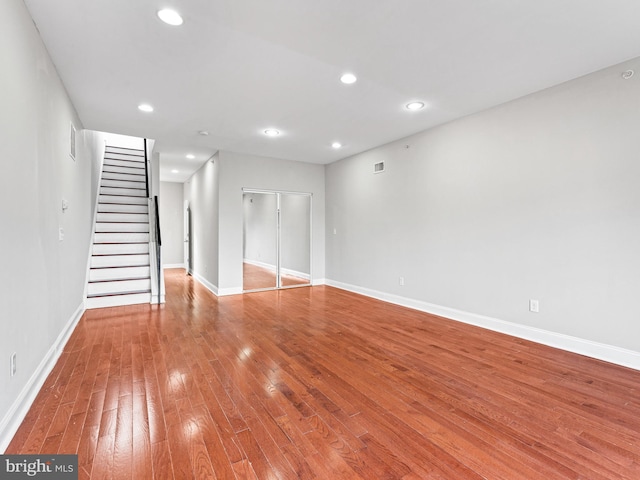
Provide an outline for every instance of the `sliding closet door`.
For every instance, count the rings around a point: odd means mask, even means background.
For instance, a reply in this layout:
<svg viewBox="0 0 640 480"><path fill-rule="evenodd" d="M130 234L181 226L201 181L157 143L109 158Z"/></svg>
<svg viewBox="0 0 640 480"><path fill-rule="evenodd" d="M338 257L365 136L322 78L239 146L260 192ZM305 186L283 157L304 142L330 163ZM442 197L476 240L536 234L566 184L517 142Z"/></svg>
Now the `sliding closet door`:
<svg viewBox="0 0 640 480"><path fill-rule="evenodd" d="M276 193L244 192L243 197L244 220L243 225L244 232L243 239L243 287L245 291L277 288L278 243L278 199Z"/></svg>
<svg viewBox="0 0 640 480"><path fill-rule="evenodd" d="M303 193L276 192L253 190L244 190L243 195L243 291L250 291L311 285L311 194Z"/></svg>
<svg viewBox="0 0 640 480"><path fill-rule="evenodd" d="M305 194L280 193L280 286L285 287L309 285L311 281L311 195Z"/></svg>

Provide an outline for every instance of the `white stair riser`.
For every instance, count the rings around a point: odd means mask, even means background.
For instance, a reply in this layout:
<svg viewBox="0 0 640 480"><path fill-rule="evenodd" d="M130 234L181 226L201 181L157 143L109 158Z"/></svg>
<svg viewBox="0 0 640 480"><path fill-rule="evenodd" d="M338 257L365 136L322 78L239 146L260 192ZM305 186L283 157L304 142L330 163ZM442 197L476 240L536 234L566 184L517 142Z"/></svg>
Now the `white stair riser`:
<svg viewBox="0 0 640 480"><path fill-rule="evenodd" d="M116 204L98 204L98 213L111 213L134 214L148 214L148 209L147 205L138 205Z"/></svg>
<svg viewBox="0 0 640 480"><path fill-rule="evenodd" d="M96 233L110 233L108 232L117 233L149 233L149 227L148 223L96 223Z"/></svg>
<svg viewBox="0 0 640 480"><path fill-rule="evenodd" d="M149 215L145 213L102 213L98 212L97 217L98 222L125 223L149 223Z"/></svg>
<svg viewBox="0 0 640 480"><path fill-rule="evenodd" d="M85 306L87 309L91 309L126 305L143 304L148 304L151 300L151 293L137 293L139 294L120 295L116 295L100 297L87 298L85 302Z"/></svg>
<svg viewBox="0 0 640 480"><path fill-rule="evenodd" d="M121 147L117 145L106 145L105 150L107 153L112 152L120 152L124 153L133 154L144 155L144 145L142 140L137 148L129 147Z"/></svg>
<svg viewBox="0 0 640 480"><path fill-rule="evenodd" d="M139 175L144 175L144 169L136 168L123 167L104 165L103 170L104 172L119 173L123 173Z"/></svg>
<svg viewBox="0 0 640 480"><path fill-rule="evenodd" d="M150 266L141 266L139 267L126 267L110 268L90 269L89 282L112 280L139 279L150 278Z"/></svg>
<svg viewBox="0 0 640 480"><path fill-rule="evenodd" d="M144 162L144 151L118 149L120 150L106 150L105 155L105 160L111 158L131 160L137 161Z"/></svg>
<svg viewBox="0 0 640 480"><path fill-rule="evenodd" d="M127 243L125 244L94 244L92 247L92 255L123 255L140 254L145 255L149 253L149 243ZM148 260L144 263L148 263Z"/></svg>
<svg viewBox="0 0 640 480"><path fill-rule="evenodd" d="M149 304L151 301L151 293L143 293L141 294L116 295L101 297L100 296L86 299L85 304L85 309L94 309L111 307L116 306L121 306L143 304Z"/></svg>
<svg viewBox="0 0 640 480"><path fill-rule="evenodd" d="M107 179L112 180L118 180L133 181L142 183L146 183L146 178L144 174L115 173L109 172L103 172L102 177L103 180Z"/></svg>
<svg viewBox="0 0 640 480"><path fill-rule="evenodd" d="M146 183L142 181L115 180L113 179L102 179L100 186L103 187L109 187L130 188L135 189L146 190Z"/></svg>
<svg viewBox="0 0 640 480"><path fill-rule="evenodd" d="M151 285L150 279L141 279L139 280L107 281L105 282L89 283L88 286L88 295L105 295L126 293L135 292L145 292L150 291Z"/></svg>
<svg viewBox="0 0 640 480"><path fill-rule="evenodd" d="M92 256L91 261L91 268L121 267L134 266L149 266L149 254L138 254L136 255L110 255Z"/></svg>
<svg viewBox="0 0 640 480"><path fill-rule="evenodd" d="M105 157L103 165L116 166L122 167L137 168L141 169L141 171L144 171L144 165L145 165L144 161L139 161L126 159L106 158Z"/></svg>
<svg viewBox="0 0 640 480"><path fill-rule="evenodd" d="M95 233L94 243L140 243L149 242L149 233Z"/></svg>
<svg viewBox="0 0 640 480"><path fill-rule="evenodd" d="M100 194L98 203L115 204L145 205L146 206L148 205L148 201L147 197L136 197L122 196L104 195Z"/></svg>
<svg viewBox="0 0 640 480"><path fill-rule="evenodd" d="M131 196L146 197L146 190L140 189L127 188L105 187L100 187L100 194L104 195L127 196Z"/></svg>

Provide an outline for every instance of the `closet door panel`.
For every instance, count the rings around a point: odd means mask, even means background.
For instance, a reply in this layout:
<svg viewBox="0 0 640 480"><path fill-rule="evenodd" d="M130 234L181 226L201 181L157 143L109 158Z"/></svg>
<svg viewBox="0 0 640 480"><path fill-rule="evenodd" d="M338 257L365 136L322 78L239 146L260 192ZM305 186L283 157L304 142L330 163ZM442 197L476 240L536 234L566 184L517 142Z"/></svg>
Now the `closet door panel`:
<svg viewBox="0 0 640 480"><path fill-rule="evenodd" d="M311 266L311 195L281 193L280 198L280 263L281 283L282 287L310 284Z"/></svg>
<svg viewBox="0 0 640 480"><path fill-rule="evenodd" d="M278 220L277 193L264 193L244 192L243 197L243 290L248 291L253 290L272 289L277 287L278 241Z"/></svg>

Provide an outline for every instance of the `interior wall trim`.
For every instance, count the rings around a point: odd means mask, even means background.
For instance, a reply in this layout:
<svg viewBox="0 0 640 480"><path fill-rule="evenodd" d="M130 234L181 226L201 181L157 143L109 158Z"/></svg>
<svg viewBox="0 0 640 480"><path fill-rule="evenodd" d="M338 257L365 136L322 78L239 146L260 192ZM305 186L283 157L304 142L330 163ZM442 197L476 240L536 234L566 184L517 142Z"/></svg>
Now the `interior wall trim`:
<svg viewBox="0 0 640 480"><path fill-rule="evenodd" d="M194 271L191 272L192 277L200 283L206 288L210 291L216 296L219 296L219 288L210 282L205 278L198 273Z"/></svg>
<svg viewBox="0 0 640 480"><path fill-rule="evenodd" d="M390 303L410 308L442 317L531 341L552 347L579 354L637 370L640 370L640 352L546 330L494 318L425 302L328 279L326 285L370 297Z"/></svg>
<svg viewBox="0 0 640 480"><path fill-rule="evenodd" d="M170 269L177 268L186 269L186 267L185 263L178 263L174 264L163 264L163 269Z"/></svg>
<svg viewBox="0 0 640 480"><path fill-rule="evenodd" d="M12 439L25 417L48 376L51 372L62 353L66 344L85 311L84 301L78 307L66 324L59 335L27 382L22 390L0 422L0 452L4 453Z"/></svg>
<svg viewBox="0 0 640 480"><path fill-rule="evenodd" d="M277 269L275 265L262 262L255 260L243 259L243 263L263 268L268 270L275 273ZM280 272L285 275L289 275L298 277L306 280L310 280L310 274L282 267Z"/></svg>
<svg viewBox="0 0 640 480"><path fill-rule="evenodd" d="M241 288L233 287L235 288L231 288L219 289L219 292L218 296L227 296L232 295L243 294L244 292L242 288L240 287Z"/></svg>
<svg viewBox="0 0 640 480"><path fill-rule="evenodd" d="M196 280L215 295L218 297L231 295L242 294L243 292L242 288L227 288L221 289L214 285L201 275L194 271L191 274L195 280Z"/></svg>
<svg viewBox="0 0 640 480"><path fill-rule="evenodd" d="M261 262L257 260L255 260L245 259L247 258L243 259L243 263L247 263L247 264L264 268L270 271L275 272L277 269L275 265L269 263Z"/></svg>

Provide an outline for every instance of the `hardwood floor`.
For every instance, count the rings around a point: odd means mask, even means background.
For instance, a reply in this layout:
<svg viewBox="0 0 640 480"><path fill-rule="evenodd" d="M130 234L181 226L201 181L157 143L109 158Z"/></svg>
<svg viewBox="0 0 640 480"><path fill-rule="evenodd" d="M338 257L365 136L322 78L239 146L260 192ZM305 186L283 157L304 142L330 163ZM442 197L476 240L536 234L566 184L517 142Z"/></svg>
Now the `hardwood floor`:
<svg viewBox="0 0 640 480"><path fill-rule="evenodd" d="M384 303L328 287L301 288L216 298L179 269L166 273L167 303L163 308L149 305L96 309L86 312L6 453L79 453L80 478L147 479L420 479L640 479L640 372Z"/></svg>

